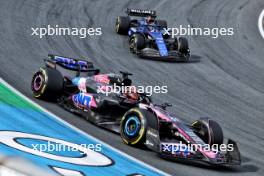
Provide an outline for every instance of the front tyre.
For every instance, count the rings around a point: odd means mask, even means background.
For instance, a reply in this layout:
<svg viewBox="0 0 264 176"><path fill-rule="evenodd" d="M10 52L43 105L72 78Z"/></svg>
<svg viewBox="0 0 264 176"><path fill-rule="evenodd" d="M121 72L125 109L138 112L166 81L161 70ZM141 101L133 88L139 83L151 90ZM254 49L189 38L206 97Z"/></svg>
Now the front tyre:
<svg viewBox="0 0 264 176"><path fill-rule="evenodd" d="M194 131L203 141L211 146L214 144L222 145L224 138L222 129L220 125L215 121L211 119L207 118L202 118L198 120L197 120L192 123L192 128L193 126Z"/></svg>
<svg viewBox="0 0 264 176"><path fill-rule="evenodd" d="M123 141L125 143L129 145L140 145L144 143L145 142L147 126L147 120L146 116L150 115L148 111L141 109L137 108L133 108L126 112L121 121L120 128L120 134Z"/></svg>
<svg viewBox="0 0 264 176"><path fill-rule="evenodd" d="M169 42L169 49L172 50L178 50L178 39L176 38L174 39L173 40Z"/></svg>
<svg viewBox="0 0 264 176"><path fill-rule="evenodd" d="M130 37L129 41L129 45L130 49L133 53L135 53L139 50L141 50L145 48L146 46L146 42L144 36L140 34L134 34Z"/></svg>
<svg viewBox="0 0 264 176"><path fill-rule="evenodd" d="M183 37L180 37L178 43L178 51L183 54L186 55L190 54L189 53L189 44L187 39Z"/></svg>
<svg viewBox="0 0 264 176"><path fill-rule="evenodd" d="M35 98L51 100L55 98L60 94L63 89L63 84L64 82L62 74L57 70L56 69L48 68L40 68L40 70L36 72L33 76L31 83L31 88L33 95Z"/></svg>

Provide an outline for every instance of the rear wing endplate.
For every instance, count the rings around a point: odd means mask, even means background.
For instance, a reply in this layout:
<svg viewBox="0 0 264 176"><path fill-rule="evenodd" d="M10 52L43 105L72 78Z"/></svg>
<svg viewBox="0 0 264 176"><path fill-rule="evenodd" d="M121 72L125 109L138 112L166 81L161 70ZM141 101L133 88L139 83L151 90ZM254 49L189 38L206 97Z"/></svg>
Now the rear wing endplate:
<svg viewBox="0 0 264 176"><path fill-rule="evenodd" d="M126 13L130 16L137 16L144 17L149 16L156 17L156 11L150 10L137 9L133 9L127 8Z"/></svg>

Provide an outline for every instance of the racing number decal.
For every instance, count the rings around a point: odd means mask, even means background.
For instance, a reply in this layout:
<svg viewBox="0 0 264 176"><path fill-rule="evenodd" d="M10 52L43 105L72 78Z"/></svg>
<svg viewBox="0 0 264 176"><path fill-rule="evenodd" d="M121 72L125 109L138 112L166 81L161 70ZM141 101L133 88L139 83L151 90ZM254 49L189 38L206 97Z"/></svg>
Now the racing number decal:
<svg viewBox="0 0 264 176"><path fill-rule="evenodd" d="M67 163L76 165L89 166L108 166L113 164L113 161L111 159L100 153L83 147L83 146L62 140L54 138L44 136L25 133L13 131L0 131L0 143L21 151L41 157ZM81 157L70 157L55 155L50 153L42 152L24 145L18 142L17 139L22 139L20 138L24 139L39 140L52 142L57 144L61 144L78 150L84 153L85 154ZM62 175L67 176L73 173L77 176L78 175L82 176L83 174L82 172L65 169L52 166L50 166L53 170L61 174Z"/></svg>

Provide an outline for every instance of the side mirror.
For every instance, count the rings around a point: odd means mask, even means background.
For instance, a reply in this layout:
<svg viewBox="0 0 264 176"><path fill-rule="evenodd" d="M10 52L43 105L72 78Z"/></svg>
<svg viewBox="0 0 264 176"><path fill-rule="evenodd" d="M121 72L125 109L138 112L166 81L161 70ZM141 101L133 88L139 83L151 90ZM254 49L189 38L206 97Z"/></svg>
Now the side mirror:
<svg viewBox="0 0 264 176"><path fill-rule="evenodd" d="M167 107L171 107L173 105L170 103L165 102L165 103L159 105L155 105L158 106L164 110L166 110Z"/></svg>
<svg viewBox="0 0 264 176"><path fill-rule="evenodd" d="M124 79L129 78L127 77L133 75L133 74L128 72L120 71L121 75L122 73L122 78Z"/></svg>

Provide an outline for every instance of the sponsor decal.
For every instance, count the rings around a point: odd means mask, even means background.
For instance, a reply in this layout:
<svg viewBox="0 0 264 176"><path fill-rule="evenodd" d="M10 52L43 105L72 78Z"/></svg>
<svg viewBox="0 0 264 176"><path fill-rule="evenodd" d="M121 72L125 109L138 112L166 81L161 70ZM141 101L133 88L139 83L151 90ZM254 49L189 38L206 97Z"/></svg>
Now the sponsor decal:
<svg viewBox="0 0 264 176"><path fill-rule="evenodd" d="M158 135L153 129L149 128L147 132L147 135L154 136L152 137L158 138Z"/></svg>
<svg viewBox="0 0 264 176"><path fill-rule="evenodd" d="M91 106L91 102L93 97L89 94L83 93L79 93L77 94L76 94L72 96L72 100L75 104L77 106L81 107L90 108Z"/></svg>
<svg viewBox="0 0 264 176"><path fill-rule="evenodd" d="M146 140L146 145L154 146L154 144L148 140Z"/></svg>

